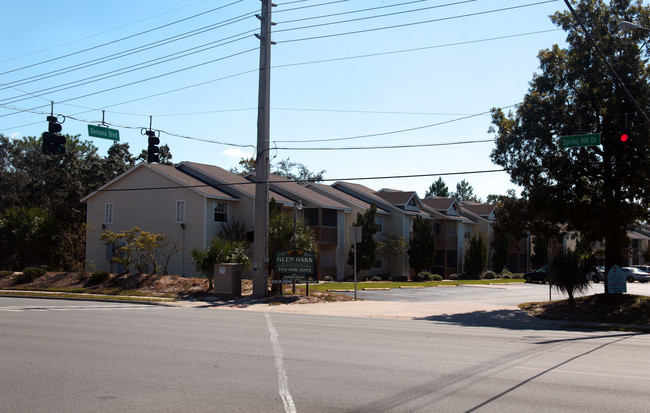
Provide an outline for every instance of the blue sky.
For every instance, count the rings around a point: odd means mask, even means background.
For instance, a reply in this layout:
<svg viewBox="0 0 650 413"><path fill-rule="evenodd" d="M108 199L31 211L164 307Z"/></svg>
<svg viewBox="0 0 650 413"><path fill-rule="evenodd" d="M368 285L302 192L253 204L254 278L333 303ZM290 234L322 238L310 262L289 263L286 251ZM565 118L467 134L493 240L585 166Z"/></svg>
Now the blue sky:
<svg viewBox="0 0 650 413"><path fill-rule="evenodd" d="M507 0L440 0L436 1L324 0L296 1L275 1L272 56L271 127L272 163L288 158L315 171L325 170L325 179L340 179L425 175L421 177L375 179L354 181L375 189L388 188L417 191L421 197L439 174L499 169L488 159L494 143L488 142L458 145L414 146L493 139L488 112L492 107L508 107L521 101L538 66L537 52L563 42L566 35L552 24L548 16L566 7L563 1ZM87 136L87 125L100 123L104 109L106 123L120 131L120 141L129 143L134 155L146 147L146 137L139 133L153 115L153 128L161 130L161 144L169 144L175 162L192 161L218 165L227 169L236 166L241 157L253 155L256 142L259 42L252 34L259 31L259 0L126 2L83 2L62 0L53 5L36 2L13 2L3 5L4 34L0 39L0 132L10 137L39 136L47 127L50 100L55 102L54 113L68 116L62 130L92 141L103 155L113 142ZM483 200L489 194L502 194L513 187L505 173L442 175L451 190L465 178Z"/></svg>

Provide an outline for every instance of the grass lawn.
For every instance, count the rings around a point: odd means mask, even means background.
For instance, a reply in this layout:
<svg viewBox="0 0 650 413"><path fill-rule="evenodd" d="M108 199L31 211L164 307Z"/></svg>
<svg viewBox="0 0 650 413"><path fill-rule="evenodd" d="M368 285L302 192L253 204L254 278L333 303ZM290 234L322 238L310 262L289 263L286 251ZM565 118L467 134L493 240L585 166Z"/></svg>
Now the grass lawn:
<svg viewBox="0 0 650 413"><path fill-rule="evenodd" d="M431 287L456 285L467 284L492 284L515 283L523 283L524 279L497 279L493 280L454 280L411 282L407 281L403 282L380 281L374 282L357 282L357 289L361 290L365 288L384 288L419 287ZM309 289L311 291L324 292L328 290L354 290L354 282L327 282L316 285L310 284Z"/></svg>

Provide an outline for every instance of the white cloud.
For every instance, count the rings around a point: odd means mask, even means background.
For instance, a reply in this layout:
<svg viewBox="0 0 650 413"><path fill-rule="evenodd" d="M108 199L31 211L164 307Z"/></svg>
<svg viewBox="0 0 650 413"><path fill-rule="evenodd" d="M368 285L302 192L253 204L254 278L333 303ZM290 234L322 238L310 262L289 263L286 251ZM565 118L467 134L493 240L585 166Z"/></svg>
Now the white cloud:
<svg viewBox="0 0 650 413"><path fill-rule="evenodd" d="M23 135L17 132L15 132L9 135L10 140L11 139L16 139L22 136Z"/></svg>
<svg viewBox="0 0 650 413"><path fill-rule="evenodd" d="M252 157L252 154L250 154L244 151L239 148L230 148L225 150L220 154L228 157L240 159L243 158L248 158Z"/></svg>

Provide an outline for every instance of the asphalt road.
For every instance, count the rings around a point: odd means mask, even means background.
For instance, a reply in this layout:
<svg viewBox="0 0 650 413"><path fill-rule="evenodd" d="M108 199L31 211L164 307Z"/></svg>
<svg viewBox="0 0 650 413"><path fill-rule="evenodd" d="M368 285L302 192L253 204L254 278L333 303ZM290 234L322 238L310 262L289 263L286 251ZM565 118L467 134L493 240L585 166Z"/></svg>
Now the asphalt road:
<svg viewBox="0 0 650 413"><path fill-rule="evenodd" d="M642 412L650 407L650 362L646 356L650 338L646 334L569 330L561 330L545 324L507 327L482 326L473 321L371 319L200 308L175 308L143 305L0 297L0 409L4 412L254 412L416 412L523 412Z"/></svg>

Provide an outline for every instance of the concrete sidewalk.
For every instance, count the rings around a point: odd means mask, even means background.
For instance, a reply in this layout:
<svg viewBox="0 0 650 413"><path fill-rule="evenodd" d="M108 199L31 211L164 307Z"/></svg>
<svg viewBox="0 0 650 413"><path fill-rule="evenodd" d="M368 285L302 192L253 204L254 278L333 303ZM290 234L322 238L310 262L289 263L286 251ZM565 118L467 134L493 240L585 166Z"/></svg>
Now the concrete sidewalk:
<svg viewBox="0 0 650 413"><path fill-rule="evenodd" d="M205 301L181 301L174 303L167 303L166 305L178 306L188 308L210 308L228 310L237 310L300 314L310 314L351 317L413 319L423 318L440 315L466 314L475 312L506 311L521 311L517 306L499 305L488 305L473 301L435 302L350 301L295 304L268 304L253 300L234 300L230 301L213 302Z"/></svg>

